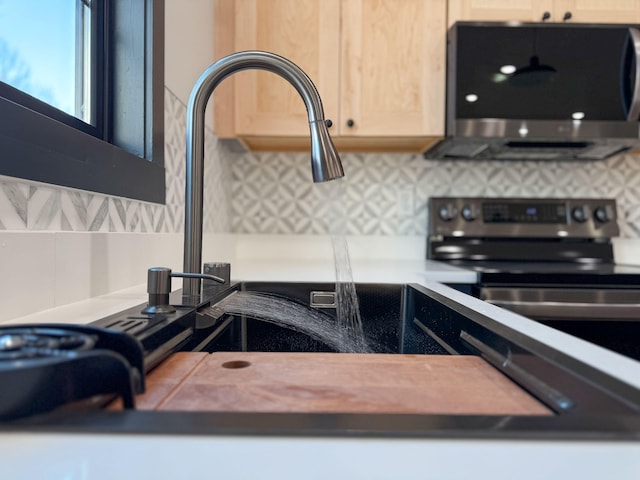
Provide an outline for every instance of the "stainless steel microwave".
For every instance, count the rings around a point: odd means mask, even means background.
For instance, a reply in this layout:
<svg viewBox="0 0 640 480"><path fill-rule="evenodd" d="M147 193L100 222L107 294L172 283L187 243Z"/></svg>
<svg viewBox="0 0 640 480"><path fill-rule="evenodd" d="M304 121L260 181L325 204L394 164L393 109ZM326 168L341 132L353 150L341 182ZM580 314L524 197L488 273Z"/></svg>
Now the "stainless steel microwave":
<svg viewBox="0 0 640 480"><path fill-rule="evenodd" d="M457 22L448 32L446 138L424 154L428 158L563 159L601 159L640 146L640 26L630 25L595 24Z"/></svg>

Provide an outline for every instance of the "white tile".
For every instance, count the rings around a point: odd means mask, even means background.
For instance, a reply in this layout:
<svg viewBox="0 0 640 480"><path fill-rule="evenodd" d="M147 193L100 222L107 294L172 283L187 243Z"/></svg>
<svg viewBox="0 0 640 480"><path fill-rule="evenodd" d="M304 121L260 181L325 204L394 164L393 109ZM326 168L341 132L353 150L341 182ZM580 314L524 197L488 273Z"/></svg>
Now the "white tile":
<svg viewBox="0 0 640 480"><path fill-rule="evenodd" d="M87 230L87 204L89 200L89 194L85 192L67 189L61 191L61 229L65 231L74 231L83 232Z"/></svg>
<svg viewBox="0 0 640 480"><path fill-rule="evenodd" d="M23 230L27 228L28 186L8 178L0 183L0 229L9 230Z"/></svg>
<svg viewBox="0 0 640 480"><path fill-rule="evenodd" d="M109 231L108 210L108 204L109 206L108 198L101 195L91 195L88 201L87 208L87 231Z"/></svg>
<svg viewBox="0 0 640 480"><path fill-rule="evenodd" d="M61 191L55 188L38 186L30 186L30 191L28 203L28 230L45 230L54 231L61 230Z"/></svg>
<svg viewBox="0 0 640 480"><path fill-rule="evenodd" d="M2 307L0 311L0 322L30 313L47 309L55 306L54 292L55 276L55 234L47 232L28 232L0 232L0 290L2 294Z"/></svg>
<svg viewBox="0 0 640 480"><path fill-rule="evenodd" d="M90 238L90 256L89 260L90 270L90 295L95 296L126 288L146 282L148 268L156 266L165 266L179 271L182 260L182 234L128 233L93 233Z"/></svg>
<svg viewBox="0 0 640 480"><path fill-rule="evenodd" d="M89 298L91 294L90 282L91 274L90 270L91 244L90 239L93 234L86 232L57 232L55 236L55 304L59 306Z"/></svg>

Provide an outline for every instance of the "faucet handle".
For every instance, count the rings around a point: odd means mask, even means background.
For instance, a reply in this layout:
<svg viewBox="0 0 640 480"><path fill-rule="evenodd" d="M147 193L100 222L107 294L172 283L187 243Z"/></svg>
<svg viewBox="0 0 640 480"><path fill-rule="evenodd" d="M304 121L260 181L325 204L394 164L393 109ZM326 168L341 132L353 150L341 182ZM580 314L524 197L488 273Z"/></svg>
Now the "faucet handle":
<svg viewBox="0 0 640 480"><path fill-rule="evenodd" d="M214 281L218 283L225 283L225 280L217 276L208 274L192 273L172 272L170 268L164 267L153 267L148 269L148 280L147 284L148 304L141 312L146 314L173 313L177 310L169 304L169 297L171 289L171 277L194 278L205 279Z"/></svg>
<svg viewBox="0 0 640 480"><path fill-rule="evenodd" d="M189 273L175 272L170 274L171 277L190 278L195 278L207 280L211 280L218 283L223 284L227 281L226 280L217 276L209 274L199 273Z"/></svg>

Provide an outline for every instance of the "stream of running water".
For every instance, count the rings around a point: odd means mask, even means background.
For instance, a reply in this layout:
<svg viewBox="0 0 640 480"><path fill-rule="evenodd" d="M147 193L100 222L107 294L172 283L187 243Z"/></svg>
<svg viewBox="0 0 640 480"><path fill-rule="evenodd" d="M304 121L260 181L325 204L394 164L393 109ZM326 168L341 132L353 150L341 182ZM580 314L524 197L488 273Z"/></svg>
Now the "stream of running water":
<svg viewBox="0 0 640 480"><path fill-rule="evenodd" d="M336 319L322 311L281 297L261 292L240 291L232 294L211 308L211 315L217 309L222 309L226 314L242 315L286 327L306 334L340 352L351 352L362 353L371 351L364 334L358 298L352 274L348 244L346 236L345 186L342 179L316 185L323 197L326 212L324 217L331 239L335 271Z"/></svg>

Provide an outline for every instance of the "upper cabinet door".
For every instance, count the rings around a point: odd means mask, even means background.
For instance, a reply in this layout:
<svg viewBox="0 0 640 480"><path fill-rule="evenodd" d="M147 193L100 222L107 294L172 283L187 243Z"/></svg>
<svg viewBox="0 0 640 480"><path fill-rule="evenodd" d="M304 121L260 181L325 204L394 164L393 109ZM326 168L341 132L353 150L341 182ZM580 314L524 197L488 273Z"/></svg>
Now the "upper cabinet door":
<svg viewBox="0 0 640 480"><path fill-rule="evenodd" d="M276 53L294 62L306 72L315 84L322 98L326 118L335 118L338 114L340 18L340 0L235 0L235 50L261 50ZM306 108L300 96L287 81L270 72L251 70L235 74L235 131L237 135L292 136L308 136L309 130Z"/></svg>
<svg viewBox="0 0 640 480"><path fill-rule="evenodd" d="M263 50L282 55L300 66L314 82L322 98L325 118L334 122L330 130L338 147L358 151L421 151L444 134L446 30L446 0L216 0L216 54L221 55L244 50ZM240 138L248 148L290 150L308 147L309 129L305 107L294 88L275 74L250 70L233 75L222 95L214 95L216 133L222 138Z"/></svg>
<svg viewBox="0 0 640 480"><path fill-rule="evenodd" d="M444 134L446 25L446 0L342 0L342 27L340 136L411 136L440 135Z"/></svg>
<svg viewBox="0 0 640 480"><path fill-rule="evenodd" d="M607 23L635 23L640 21L640 0L495 0L450 0L448 22L450 26L457 21L512 21L535 22L543 21L554 22Z"/></svg>
<svg viewBox="0 0 640 480"><path fill-rule="evenodd" d="M448 22L450 26L457 21L511 21L534 22L542 21L544 13L547 12L551 15L554 7L554 0L449 0L448 5Z"/></svg>
<svg viewBox="0 0 640 480"><path fill-rule="evenodd" d="M636 23L640 22L640 0L556 0L556 5L555 12L557 20L561 20L568 11L571 15L570 21L584 23Z"/></svg>

